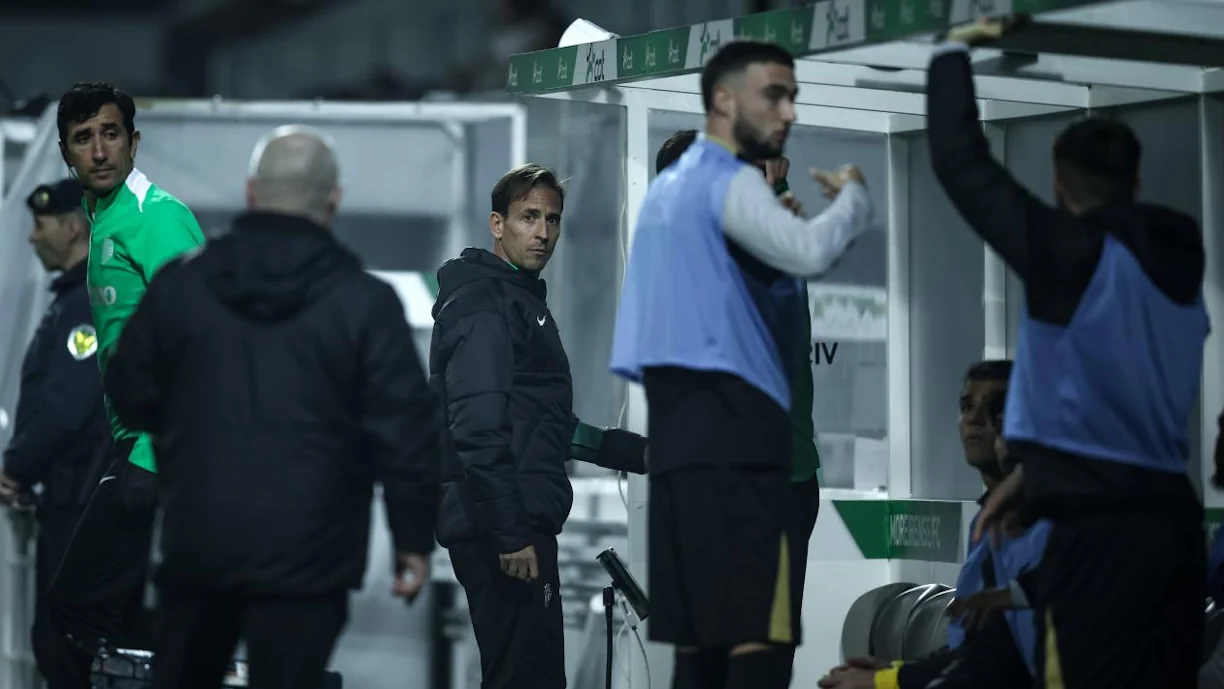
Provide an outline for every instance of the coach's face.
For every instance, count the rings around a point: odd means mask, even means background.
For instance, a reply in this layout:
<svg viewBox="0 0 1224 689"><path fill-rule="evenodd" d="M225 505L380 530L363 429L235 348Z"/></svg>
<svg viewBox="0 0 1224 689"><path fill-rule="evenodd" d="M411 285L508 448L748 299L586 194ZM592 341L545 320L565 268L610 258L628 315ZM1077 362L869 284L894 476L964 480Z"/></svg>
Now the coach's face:
<svg viewBox="0 0 1224 689"><path fill-rule="evenodd" d="M778 63L752 63L734 80L730 105L733 133L737 144L745 155L752 159L771 159L782 155L792 125L796 119L795 102L797 88L793 68Z"/></svg>
<svg viewBox="0 0 1224 689"><path fill-rule="evenodd" d="M524 197L511 202L506 217L495 212L490 215L490 231L499 243L505 258L521 269L536 272L542 271L550 259L561 232L562 200L557 191L547 186L535 186Z"/></svg>
<svg viewBox="0 0 1224 689"><path fill-rule="evenodd" d="M82 122L72 124L68 131L66 140L59 142L66 163L74 170L82 186L95 196L104 196L124 182L134 167L134 160L140 139L139 132L129 132L125 129L121 112L114 104L109 103L102 106L94 116Z"/></svg>
<svg viewBox="0 0 1224 689"><path fill-rule="evenodd" d="M964 386L960 399L959 430L966 461L976 469L992 475L998 474L998 461L995 444L997 435L991 415L992 407L997 408L996 400L1001 396L1006 396L1007 382L999 380L968 380Z"/></svg>

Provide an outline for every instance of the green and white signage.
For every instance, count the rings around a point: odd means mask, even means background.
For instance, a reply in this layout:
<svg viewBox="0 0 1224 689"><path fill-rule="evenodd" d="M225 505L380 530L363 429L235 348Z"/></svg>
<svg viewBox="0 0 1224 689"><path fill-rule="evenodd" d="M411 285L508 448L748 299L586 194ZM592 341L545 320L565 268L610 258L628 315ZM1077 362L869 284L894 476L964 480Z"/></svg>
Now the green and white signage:
<svg viewBox="0 0 1224 689"><path fill-rule="evenodd" d="M735 19L718 21L513 56L508 67L507 91L516 94L540 93L596 84L612 84L653 77L670 76L698 71L723 44L739 38L777 42L797 56L808 56L834 50L919 37L980 17L1013 13L1033 14L1098 3L1102 0L826 0L806 6L754 14Z"/></svg>
<svg viewBox="0 0 1224 689"><path fill-rule="evenodd" d="M898 559L956 563L963 559L962 526L965 521L966 504L976 510L976 504L956 501L894 500L833 500L835 508L865 559Z"/></svg>

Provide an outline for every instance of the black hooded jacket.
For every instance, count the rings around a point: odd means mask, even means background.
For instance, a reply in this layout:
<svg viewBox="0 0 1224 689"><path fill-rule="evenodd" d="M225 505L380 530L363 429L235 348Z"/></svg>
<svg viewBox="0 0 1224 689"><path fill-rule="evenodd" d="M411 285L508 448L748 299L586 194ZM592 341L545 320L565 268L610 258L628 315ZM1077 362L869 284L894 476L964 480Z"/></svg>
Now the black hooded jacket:
<svg viewBox="0 0 1224 689"><path fill-rule="evenodd" d="M445 399L450 433L445 434L442 505L438 523L438 540L443 546L489 534L501 553L515 552L529 545L529 533L559 533L570 511L573 495L566 468L572 438L578 422L572 411L573 390L569 364L557 326L547 306L545 281L515 268L487 251L470 248L438 270L439 295L433 310L435 322L430 354L430 385Z"/></svg>
<svg viewBox="0 0 1224 689"><path fill-rule="evenodd" d="M126 328L106 374L106 388L123 423L154 435L164 508L161 581L168 584L247 594L307 595L360 587L365 569L373 483L382 483L388 519L397 552L425 554L432 550L438 493L439 407L426 382L401 301L390 286L364 272L358 259L338 244L330 232L302 218L254 212L237 219L231 232L161 269Z"/></svg>

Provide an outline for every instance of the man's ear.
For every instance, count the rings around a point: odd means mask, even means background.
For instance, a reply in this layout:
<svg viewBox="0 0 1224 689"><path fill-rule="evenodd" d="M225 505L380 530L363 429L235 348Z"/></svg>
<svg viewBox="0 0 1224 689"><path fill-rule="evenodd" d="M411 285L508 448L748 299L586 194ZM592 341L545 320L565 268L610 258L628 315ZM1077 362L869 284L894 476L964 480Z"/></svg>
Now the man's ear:
<svg viewBox="0 0 1224 689"><path fill-rule="evenodd" d="M71 224L73 232L73 241L82 241L88 244L90 237L90 229L88 219L83 212L74 212L69 221Z"/></svg>
<svg viewBox="0 0 1224 689"><path fill-rule="evenodd" d="M133 163L134 163L137 151L141 138L141 134L139 130L137 130L132 133L130 151L130 157Z"/></svg>
<svg viewBox="0 0 1224 689"><path fill-rule="evenodd" d="M59 150L63 161L67 167L75 173L75 172L70 159L67 145L61 139L58 143Z"/></svg>
<svg viewBox="0 0 1224 689"><path fill-rule="evenodd" d="M713 111L717 114L734 120L736 106L733 91L729 83L724 82L715 86L713 97Z"/></svg>
<svg viewBox="0 0 1224 689"><path fill-rule="evenodd" d="M504 219L498 212L491 212L489 218L489 229L495 240L501 240L504 233Z"/></svg>

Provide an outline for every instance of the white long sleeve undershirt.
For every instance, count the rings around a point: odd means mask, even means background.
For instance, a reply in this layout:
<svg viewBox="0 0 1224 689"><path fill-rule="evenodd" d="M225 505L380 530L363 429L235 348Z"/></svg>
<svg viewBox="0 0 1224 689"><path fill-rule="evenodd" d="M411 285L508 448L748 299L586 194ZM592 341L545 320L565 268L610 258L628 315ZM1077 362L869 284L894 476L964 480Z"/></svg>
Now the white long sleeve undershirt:
<svg viewBox="0 0 1224 689"><path fill-rule="evenodd" d="M722 218L723 233L753 256L767 265L790 275L803 278L816 277L830 269L856 239L864 233L871 222L872 206L868 193L862 185L852 182L845 185L832 204L822 213L811 219L797 217L780 203L759 170L745 166L732 178L725 199Z"/></svg>

